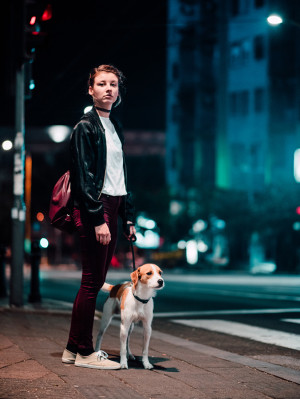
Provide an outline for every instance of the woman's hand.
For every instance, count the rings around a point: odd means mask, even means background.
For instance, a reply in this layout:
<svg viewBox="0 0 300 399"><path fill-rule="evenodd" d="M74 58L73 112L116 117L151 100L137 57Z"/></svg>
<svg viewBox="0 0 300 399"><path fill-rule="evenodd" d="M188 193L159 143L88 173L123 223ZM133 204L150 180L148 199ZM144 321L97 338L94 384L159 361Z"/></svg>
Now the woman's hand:
<svg viewBox="0 0 300 399"><path fill-rule="evenodd" d="M107 224L105 222L104 224L97 226L95 226L95 228L96 240L100 242L99 243L104 245L108 245L111 240L111 235Z"/></svg>
<svg viewBox="0 0 300 399"><path fill-rule="evenodd" d="M131 223L133 222L127 221L127 227L125 235L128 240L130 240L134 238L135 238L136 232L136 230L134 224Z"/></svg>

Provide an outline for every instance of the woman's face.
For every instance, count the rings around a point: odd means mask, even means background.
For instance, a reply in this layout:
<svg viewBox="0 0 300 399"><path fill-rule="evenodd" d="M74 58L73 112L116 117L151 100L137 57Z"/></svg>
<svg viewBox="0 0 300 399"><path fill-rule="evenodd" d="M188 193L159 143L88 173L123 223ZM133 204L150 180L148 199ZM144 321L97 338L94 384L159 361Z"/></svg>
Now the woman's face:
<svg viewBox="0 0 300 399"><path fill-rule="evenodd" d="M106 108L110 109L117 98L119 93L118 84L118 80L117 76L113 73L109 72L101 72L95 76L93 86L89 86L89 93L93 98L95 105Z"/></svg>

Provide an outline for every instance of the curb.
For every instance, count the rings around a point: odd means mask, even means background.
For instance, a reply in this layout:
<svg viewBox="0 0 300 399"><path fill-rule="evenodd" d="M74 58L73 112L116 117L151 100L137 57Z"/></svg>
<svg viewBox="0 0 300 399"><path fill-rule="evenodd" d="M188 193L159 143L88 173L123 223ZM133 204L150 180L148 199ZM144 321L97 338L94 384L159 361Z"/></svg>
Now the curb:
<svg viewBox="0 0 300 399"><path fill-rule="evenodd" d="M73 307L73 303L55 300L50 299L46 299L39 303L26 304L22 307L10 306L6 297L4 300L0 300L0 312L4 312L29 313L43 314L56 315L66 315L71 316ZM95 318L101 319L103 313L97 310L95 312Z"/></svg>

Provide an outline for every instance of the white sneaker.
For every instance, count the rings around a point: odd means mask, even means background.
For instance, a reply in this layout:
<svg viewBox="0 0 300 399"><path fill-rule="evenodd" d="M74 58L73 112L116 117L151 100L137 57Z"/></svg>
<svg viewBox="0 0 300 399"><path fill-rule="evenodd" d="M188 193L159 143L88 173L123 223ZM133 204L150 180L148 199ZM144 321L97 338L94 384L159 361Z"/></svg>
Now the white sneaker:
<svg viewBox="0 0 300 399"><path fill-rule="evenodd" d="M78 353L77 353L75 362L75 366L90 368L100 369L105 370L110 370L119 369L122 367L119 363L109 360L106 352L100 350L100 351L92 353L91 355L87 356L82 356Z"/></svg>
<svg viewBox="0 0 300 399"><path fill-rule="evenodd" d="M76 357L76 353L70 352L69 350L65 349L62 356L62 362L68 364L74 364L75 362Z"/></svg>

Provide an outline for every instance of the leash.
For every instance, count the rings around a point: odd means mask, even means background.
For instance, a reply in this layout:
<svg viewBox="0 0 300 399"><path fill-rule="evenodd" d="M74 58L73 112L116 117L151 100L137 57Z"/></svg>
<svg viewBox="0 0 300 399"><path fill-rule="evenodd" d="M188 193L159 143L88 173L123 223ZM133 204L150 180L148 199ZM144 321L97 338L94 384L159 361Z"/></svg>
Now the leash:
<svg viewBox="0 0 300 399"><path fill-rule="evenodd" d="M134 272L136 270L135 263L134 248L132 243L136 241L136 237L135 235L130 238L130 243L132 255L133 269ZM151 297L148 299L142 299L136 295L132 292L134 298L140 302L144 304L147 304L150 300L153 297Z"/></svg>
<svg viewBox="0 0 300 399"><path fill-rule="evenodd" d="M136 238L134 235L131 239L130 237L130 244L132 255L133 271L137 270L136 269L135 264L135 258L134 251L133 242L137 241L136 240Z"/></svg>
<svg viewBox="0 0 300 399"><path fill-rule="evenodd" d="M137 238L135 237L137 236L133 235L129 238L130 244L132 255L133 267L133 271L135 271L136 270L135 261L134 251L133 242L135 242ZM126 234L128 237L130 234L130 226L134 226L134 223L128 223L125 228Z"/></svg>
<svg viewBox="0 0 300 399"><path fill-rule="evenodd" d="M130 244L132 255L133 271L136 271L135 260L134 250L133 243L134 242L136 241L136 237L134 234L130 239ZM132 292L134 298L140 302L144 304L147 304L150 300L153 297L151 297L148 299L142 299L136 295Z"/></svg>

